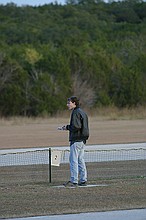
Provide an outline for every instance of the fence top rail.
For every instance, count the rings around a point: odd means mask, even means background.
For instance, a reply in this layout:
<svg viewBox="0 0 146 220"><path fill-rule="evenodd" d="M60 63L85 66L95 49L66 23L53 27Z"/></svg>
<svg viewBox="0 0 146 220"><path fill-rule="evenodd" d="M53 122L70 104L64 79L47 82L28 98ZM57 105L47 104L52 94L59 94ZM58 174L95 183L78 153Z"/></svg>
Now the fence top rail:
<svg viewBox="0 0 146 220"><path fill-rule="evenodd" d="M86 152L90 151L118 151L138 150L146 150L146 143L129 143L125 144L114 144L92 145L87 145L85 146L85 150ZM46 147L28 148L14 149L10 149L0 150L0 155L14 154L23 153L27 153L43 151L47 151L51 148L51 150L68 151L70 150L69 146L55 146L57 147Z"/></svg>

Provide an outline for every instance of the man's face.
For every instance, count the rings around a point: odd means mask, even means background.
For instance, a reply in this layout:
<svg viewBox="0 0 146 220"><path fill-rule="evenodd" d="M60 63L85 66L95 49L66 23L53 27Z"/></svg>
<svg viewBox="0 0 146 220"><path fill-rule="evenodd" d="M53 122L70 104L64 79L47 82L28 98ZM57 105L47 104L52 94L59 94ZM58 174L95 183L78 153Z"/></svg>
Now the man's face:
<svg viewBox="0 0 146 220"><path fill-rule="evenodd" d="M75 108L76 106L75 101L74 103L70 101L68 101L67 104L68 109L71 110Z"/></svg>

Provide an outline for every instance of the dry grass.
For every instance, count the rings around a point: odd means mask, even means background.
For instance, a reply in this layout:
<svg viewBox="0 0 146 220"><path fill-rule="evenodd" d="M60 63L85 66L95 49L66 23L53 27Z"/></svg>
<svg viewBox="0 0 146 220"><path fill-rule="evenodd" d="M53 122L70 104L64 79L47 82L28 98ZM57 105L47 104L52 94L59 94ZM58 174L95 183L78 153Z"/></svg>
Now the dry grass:
<svg viewBox="0 0 146 220"><path fill-rule="evenodd" d="M145 191L146 189L144 180L140 179L138 180L134 180L128 181L124 180L112 181L108 181L108 186L104 187L82 188L71 189L61 188L54 188L50 187L46 184L32 184L4 187L1 188L1 193L2 199L0 202L1 208L0 217L3 218L21 217L45 215L62 214L78 213L85 212L116 210L127 209L146 208L146 200ZM97 182L97 184L101 184L101 182Z"/></svg>
<svg viewBox="0 0 146 220"><path fill-rule="evenodd" d="M90 118L98 120L98 121L103 120L129 120L146 119L146 107L144 107L140 106L142 107L132 108L127 108L119 109L115 107L105 107L107 108L102 107L94 109L87 109L86 111L88 114ZM70 112L68 111L64 111L62 112L58 112L55 116L51 117L47 116L47 115L44 117L22 117L16 116L18 117L13 117L3 118L5 117L0 118L0 124L1 126L5 125L9 126L10 125L16 125L35 124L47 124L49 119L49 123L59 122L61 121L62 122L67 121L70 116Z"/></svg>
<svg viewBox="0 0 146 220"><path fill-rule="evenodd" d="M13 148L19 148L47 146L68 146L68 132L62 131L58 131L57 127L68 124L69 123L70 113L68 110L67 112L59 113L56 117L42 118L28 118L22 117L6 118L8 119L1 118L0 123L0 149ZM146 137L145 133L146 129L146 110L142 108L142 109L121 110L113 109L112 110L105 108L107 109L101 109L93 110L89 112L89 118L90 136L87 144L100 144L119 143L146 142Z"/></svg>
<svg viewBox="0 0 146 220"><path fill-rule="evenodd" d="M132 108L125 108L121 109L114 107L100 108L94 109L88 112L91 117L97 117L102 120L131 120L142 119L146 119L146 108L141 106L142 107Z"/></svg>
<svg viewBox="0 0 146 220"><path fill-rule="evenodd" d="M69 165L64 165L56 169L55 166L52 173L53 175L52 184L49 184L46 179L47 172L44 173L45 167L38 167L37 172L33 167L28 169L28 173L25 167L14 167L13 172L7 168L4 168L2 175L3 180L0 184L0 218L7 218L29 216L63 214L98 211L117 210L125 209L146 208L146 181L145 176L138 176L145 173L145 161L132 161L126 162L95 163L87 164L90 177L88 184L98 184L99 186L88 188L54 188L53 185L61 185L64 181L68 180L66 174L67 172L69 175ZM17 172L19 168L22 172ZM11 175L6 175L9 171ZM16 177L20 182L16 181ZM134 163L136 168L134 170ZM14 173L17 175L14 177ZM26 176L28 177L26 182Z"/></svg>

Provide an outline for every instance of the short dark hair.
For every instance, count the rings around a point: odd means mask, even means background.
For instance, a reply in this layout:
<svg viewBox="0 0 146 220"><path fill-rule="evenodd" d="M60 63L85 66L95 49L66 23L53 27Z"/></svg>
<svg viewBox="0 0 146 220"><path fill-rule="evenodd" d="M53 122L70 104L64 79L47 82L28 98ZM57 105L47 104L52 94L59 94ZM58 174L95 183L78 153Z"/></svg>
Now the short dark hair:
<svg viewBox="0 0 146 220"><path fill-rule="evenodd" d="M70 99L69 97L67 101L69 102L70 100L73 104L75 102L76 107L79 107L79 99L75 96L71 96Z"/></svg>

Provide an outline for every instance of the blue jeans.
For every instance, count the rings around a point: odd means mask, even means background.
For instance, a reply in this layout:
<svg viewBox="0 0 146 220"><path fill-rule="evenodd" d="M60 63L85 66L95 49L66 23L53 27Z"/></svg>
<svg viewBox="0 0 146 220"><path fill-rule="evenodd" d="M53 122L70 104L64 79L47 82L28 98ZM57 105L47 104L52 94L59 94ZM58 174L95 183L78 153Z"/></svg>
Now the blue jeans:
<svg viewBox="0 0 146 220"><path fill-rule="evenodd" d="M78 183L78 178L79 176L79 181L82 182L86 182L87 180L87 172L85 163L84 158L84 148L85 144L82 142L76 142L70 145L70 159L69 157L70 163L70 175L71 173L70 181L74 183Z"/></svg>

